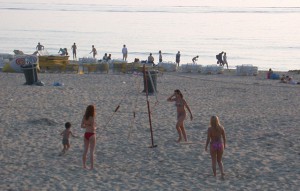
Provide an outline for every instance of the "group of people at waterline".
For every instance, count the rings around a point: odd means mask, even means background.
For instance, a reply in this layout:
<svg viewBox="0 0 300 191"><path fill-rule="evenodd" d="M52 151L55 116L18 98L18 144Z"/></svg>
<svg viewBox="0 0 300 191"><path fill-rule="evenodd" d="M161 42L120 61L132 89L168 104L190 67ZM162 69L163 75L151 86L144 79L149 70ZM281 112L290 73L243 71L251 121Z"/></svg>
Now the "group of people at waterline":
<svg viewBox="0 0 300 191"><path fill-rule="evenodd" d="M224 66L226 65L228 70L228 68L227 57L226 52L222 52L217 55L216 56L217 60L217 64L220 64L220 66ZM75 42L71 47L73 57L73 61L77 59L77 46ZM127 61L128 54L128 50L126 46L127 45L123 45L122 52L123 58L121 58L125 61ZM179 67L181 55L180 51L176 52L175 61L178 67ZM67 48L60 48L58 53L63 56L68 56L68 53ZM92 50L88 53L93 55L93 58L96 58L97 53L98 54L97 50L93 44L92 46ZM154 60L155 60L152 54L153 53L150 53L146 62L150 64L154 64ZM107 61L111 60L111 54L105 53L102 59L102 60ZM40 44L40 42L39 41L37 47L36 45L36 50L39 51L44 50L44 46ZM158 57L159 63L163 62L162 52L160 49L158 53L159 59ZM192 58L192 62L193 64L197 64L196 61L198 60L199 56L198 54L197 56L196 56Z"/></svg>
<svg viewBox="0 0 300 191"><path fill-rule="evenodd" d="M209 145L212 164L213 175L216 176L216 164L218 164L221 173L221 177L224 178L224 172L223 168L222 157L224 150L226 146L226 137L224 127L220 123L218 116L212 116L210 119L210 126L207 131L207 138L205 146L205 151L207 151ZM81 128L86 129L83 137L84 143L84 149L82 158L83 168L87 169L86 163L88 151L90 155L90 169L94 169L94 153L96 145L96 110L94 105L88 105L83 116L81 124ZM186 109L189 113L191 121L193 118L192 111L184 98L180 90L176 89L173 94L169 97L167 99L168 102L172 102L175 104L177 111L177 118L176 129L178 134L178 138L176 142L181 143L179 142L187 143L188 141L186 131L184 126L184 122L187 118L187 114ZM70 142L69 140L70 136L76 137L71 130L71 125L68 121L65 125L65 130L61 134L63 137L62 142L63 146L62 155L70 148Z"/></svg>

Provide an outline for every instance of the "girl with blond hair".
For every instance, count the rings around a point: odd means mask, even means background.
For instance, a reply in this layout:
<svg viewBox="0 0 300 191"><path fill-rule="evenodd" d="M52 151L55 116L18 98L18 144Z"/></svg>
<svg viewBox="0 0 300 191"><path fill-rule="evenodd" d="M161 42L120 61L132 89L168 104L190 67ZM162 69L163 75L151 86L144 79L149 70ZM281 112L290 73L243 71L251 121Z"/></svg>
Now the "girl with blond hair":
<svg viewBox="0 0 300 191"><path fill-rule="evenodd" d="M210 126L207 131L207 139L205 149L206 152L207 150L208 145L210 142L210 152L212 163L212 167L214 176L216 177L216 163L218 163L219 169L220 169L222 178L224 178L224 172L222 160L223 151L224 151L226 144L226 137L224 127L220 124L219 119L217 116L212 116L210 120ZM223 138L223 142L222 140Z"/></svg>

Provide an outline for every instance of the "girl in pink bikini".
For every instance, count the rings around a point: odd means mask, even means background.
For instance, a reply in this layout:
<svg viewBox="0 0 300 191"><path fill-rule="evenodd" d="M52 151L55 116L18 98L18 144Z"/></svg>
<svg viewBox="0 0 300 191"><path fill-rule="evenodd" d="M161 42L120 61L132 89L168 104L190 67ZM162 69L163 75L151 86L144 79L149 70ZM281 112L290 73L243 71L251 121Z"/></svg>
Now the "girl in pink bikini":
<svg viewBox="0 0 300 191"><path fill-rule="evenodd" d="M208 145L210 142L210 152L212 163L212 167L214 176L216 177L216 162L218 162L219 170L220 168L222 178L224 178L224 173L222 159L223 152L225 148L226 142L226 137L224 127L220 125L219 118L216 116L212 116L210 120L210 127L208 128L207 135L207 139L205 149L206 152L207 150ZM222 140L223 138L223 142Z"/></svg>
<svg viewBox="0 0 300 191"><path fill-rule="evenodd" d="M179 143L182 139L182 135L185 141L186 143L187 141L187 137L184 126L184 121L186 118L186 113L185 108L189 111L190 115L190 118L192 121L193 117L191 111L188 105L183 97L182 92L181 94L180 90L176 89L174 92L174 94L170 96L167 100L167 101L171 102L175 102L175 105L177 109L177 120L176 127L179 137L177 141Z"/></svg>
<svg viewBox="0 0 300 191"><path fill-rule="evenodd" d="M94 163L94 153L96 141L96 136L95 132L96 128L95 123L95 108L93 105L89 105L86 109L85 114L83 117L81 125L81 128L85 128L84 140L84 144L83 163L83 168L86 168L86 161L87 153L90 147L90 156L91 170L93 169Z"/></svg>

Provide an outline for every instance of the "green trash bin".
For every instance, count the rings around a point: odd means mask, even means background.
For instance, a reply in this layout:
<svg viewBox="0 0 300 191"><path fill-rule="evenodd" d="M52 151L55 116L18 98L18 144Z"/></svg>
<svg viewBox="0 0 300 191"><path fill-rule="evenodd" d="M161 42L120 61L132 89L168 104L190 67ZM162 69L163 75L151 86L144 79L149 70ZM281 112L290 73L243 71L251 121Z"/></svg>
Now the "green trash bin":
<svg viewBox="0 0 300 191"><path fill-rule="evenodd" d="M26 79L25 85L31 85L37 82L38 81L37 70L37 65L35 64L31 65L33 64L27 64L29 65L21 66L21 67Z"/></svg>
<svg viewBox="0 0 300 191"><path fill-rule="evenodd" d="M156 71L149 71L149 74L148 71L146 71L146 76L145 74L143 78L144 82L144 88L143 92L146 92L146 90L148 87L148 93L154 93L154 91L157 92L157 76L158 72ZM146 86L146 82L145 75L147 79L147 87ZM151 81L152 78L152 83ZM150 76L149 75L150 72ZM151 78L149 77L151 76Z"/></svg>

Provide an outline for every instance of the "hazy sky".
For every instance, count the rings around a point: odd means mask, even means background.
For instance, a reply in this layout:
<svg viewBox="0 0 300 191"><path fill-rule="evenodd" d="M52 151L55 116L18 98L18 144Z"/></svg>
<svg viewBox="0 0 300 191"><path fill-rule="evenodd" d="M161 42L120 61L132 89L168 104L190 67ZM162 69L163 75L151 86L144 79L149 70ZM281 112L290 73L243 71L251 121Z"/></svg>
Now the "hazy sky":
<svg viewBox="0 0 300 191"><path fill-rule="evenodd" d="M50 3L69 4L109 4L124 5L122 4L131 5L137 5L139 4L153 6L165 6L169 5L178 6L218 6L216 5L223 6L235 6L258 7L300 7L300 0L158 0L129 0L0 0L0 3L43 3L47 3L52 4Z"/></svg>

